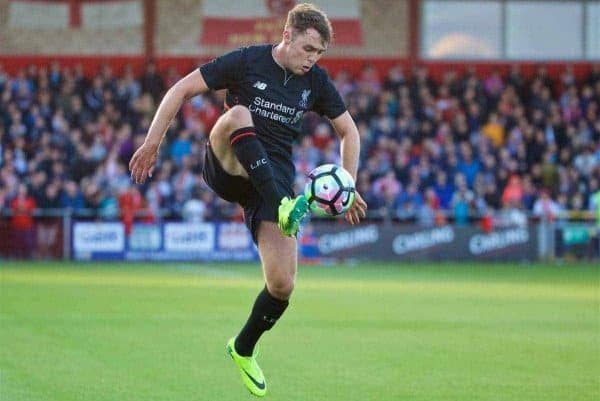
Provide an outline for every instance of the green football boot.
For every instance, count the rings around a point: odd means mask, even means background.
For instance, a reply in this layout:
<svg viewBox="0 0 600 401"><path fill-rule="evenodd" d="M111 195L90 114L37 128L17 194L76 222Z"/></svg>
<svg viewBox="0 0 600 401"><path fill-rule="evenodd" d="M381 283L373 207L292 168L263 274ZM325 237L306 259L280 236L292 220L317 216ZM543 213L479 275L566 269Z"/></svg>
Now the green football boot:
<svg viewBox="0 0 600 401"><path fill-rule="evenodd" d="M267 390L266 383L263 373L256 360L256 351L252 356L248 357L242 356L237 353L235 349L235 336L227 342L226 350L239 369L243 382L245 385L253 395L261 397L265 396Z"/></svg>
<svg viewBox="0 0 600 401"><path fill-rule="evenodd" d="M284 235L292 237L292 236L296 235L299 229L299 224L302 219L308 210L308 203L304 195L300 195L295 198L291 199L288 196L283 198L278 209L278 226Z"/></svg>

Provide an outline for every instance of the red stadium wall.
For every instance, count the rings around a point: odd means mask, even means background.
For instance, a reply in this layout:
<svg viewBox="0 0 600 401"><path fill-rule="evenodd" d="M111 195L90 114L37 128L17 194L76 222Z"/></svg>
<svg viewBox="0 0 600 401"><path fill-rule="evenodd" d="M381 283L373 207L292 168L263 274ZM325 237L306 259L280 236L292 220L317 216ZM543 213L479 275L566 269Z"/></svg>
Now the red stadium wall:
<svg viewBox="0 0 600 401"><path fill-rule="evenodd" d="M452 61L419 61L416 65L427 66L432 78L439 80L447 70L455 70L460 73L473 66L477 75L486 75L494 69L499 69L502 74L507 73L512 65L516 64L520 66L522 75L527 78L534 74L538 66L544 65L551 77L555 78L559 76L567 66L572 66L576 79L581 79L588 75L594 63L588 62L546 62L528 61L508 62L504 61L492 62ZM131 64L137 73L141 73L145 61L143 57L138 56L94 57L66 56L0 56L0 63L9 74L14 75L17 71L30 65L47 66L53 61L57 61L64 66L74 66L78 64L82 64L86 75L92 75L96 73L101 65L109 63L117 75L126 64ZM408 74L412 66L410 60L403 58L342 58L328 57L319 62L334 75L340 70L347 70L354 75L358 74L365 64L372 64L383 75L391 67L398 64L402 65ZM201 63L208 60L208 58L175 57L160 57L156 59L159 70L174 66L180 74L184 74L195 68Z"/></svg>
<svg viewBox="0 0 600 401"><path fill-rule="evenodd" d="M39 66L47 66L54 61L58 61L62 66L74 66L78 64L82 64L86 75L94 75L102 64L110 64L117 74L126 64L131 64L135 71L141 73L145 61L143 57L138 56L92 57L68 56L0 56L0 62L8 73L13 75L19 70L33 64ZM333 74L342 69L348 70L353 74L357 74L366 63L374 64L382 73L392 66L398 63L407 65L406 61L396 58L379 58L367 59L354 58L350 59L336 58L325 58L319 64L327 68ZM182 74L190 71L195 68L201 63L209 60L209 57L198 58L184 57L159 57L155 59L159 70L173 66Z"/></svg>

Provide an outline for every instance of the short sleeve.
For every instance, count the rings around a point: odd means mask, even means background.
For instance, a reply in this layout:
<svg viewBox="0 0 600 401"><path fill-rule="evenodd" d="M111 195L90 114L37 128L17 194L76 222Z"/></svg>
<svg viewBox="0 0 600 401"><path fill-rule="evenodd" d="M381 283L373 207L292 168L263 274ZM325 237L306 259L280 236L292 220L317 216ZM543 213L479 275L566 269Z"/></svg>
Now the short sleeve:
<svg viewBox="0 0 600 401"><path fill-rule="evenodd" d="M346 111L345 105L340 95L328 75L324 74L321 87L320 87L318 96L314 103L313 110L319 114L324 115L330 119L334 119L338 117Z"/></svg>
<svg viewBox="0 0 600 401"><path fill-rule="evenodd" d="M243 78L245 66L245 53L243 48L240 48L216 58L211 61L200 66L199 68L203 78L209 88L215 90L224 89L234 85L241 81Z"/></svg>

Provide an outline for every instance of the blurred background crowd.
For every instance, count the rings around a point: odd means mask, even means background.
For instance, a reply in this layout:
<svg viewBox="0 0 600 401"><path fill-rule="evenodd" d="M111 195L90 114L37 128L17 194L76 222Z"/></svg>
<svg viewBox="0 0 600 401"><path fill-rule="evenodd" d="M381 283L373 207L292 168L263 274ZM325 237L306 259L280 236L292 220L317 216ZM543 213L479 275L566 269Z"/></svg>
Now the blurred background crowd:
<svg viewBox="0 0 600 401"><path fill-rule="evenodd" d="M398 66L382 72L367 63L355 77L343 70L332 77L359 129L362 146L357 188L369 205L369 218L414 221L429 227L451 220L459 224L478 218L484 224L518 224L531 215L554 220L566 211L581 213L595 209L592 195L600 189L600 66L596 66L585 79L577 81L568 65L557 80L551 80L542 65L533 76L524 78L516 66L507 75L495 70L483 77L468 69L460 73L449 69L440 81L431 80L425 67L405 72ZM140 75L127 66L121 71L114 71L106 64L93 77L85 77L80 67L69 68L53 62L48 68L33 65L12 76L0 69L0 207L18 219L34 211L58 212L67 210L81 217L124 221L129 228L133 222L166 219L197 221L241 220L240 207L218 199L203 181L201 175L208 132L222 111L222 93L211 93L193 98L183 106L162 145L159 163L151 180L139 187L131 182L127 165L134 151L143 141L155 111L165 91L181 77L174 68L159 72L151 62ZM339 163L339 141L326 120L311 113L305 119L294 152L297 174L296 191L301 191L308 172L321 163Z"/></svg>

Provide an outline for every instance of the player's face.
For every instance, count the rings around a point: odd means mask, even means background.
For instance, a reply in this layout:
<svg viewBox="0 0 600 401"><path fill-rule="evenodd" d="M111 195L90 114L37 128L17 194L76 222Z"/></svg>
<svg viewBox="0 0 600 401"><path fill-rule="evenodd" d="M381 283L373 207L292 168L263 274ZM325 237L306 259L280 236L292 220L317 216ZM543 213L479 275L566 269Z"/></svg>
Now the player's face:
<svg viewBox="0 0 600 401"><path fill-rule="evenodd" d="M326 47L320 35L315 29L309 28L305 33L296 33L293 35L289 34L289 40L287 56L287 63L286 68L296 74L301 75L307 73L312 67L322 56L326 50Z"/></svg>

